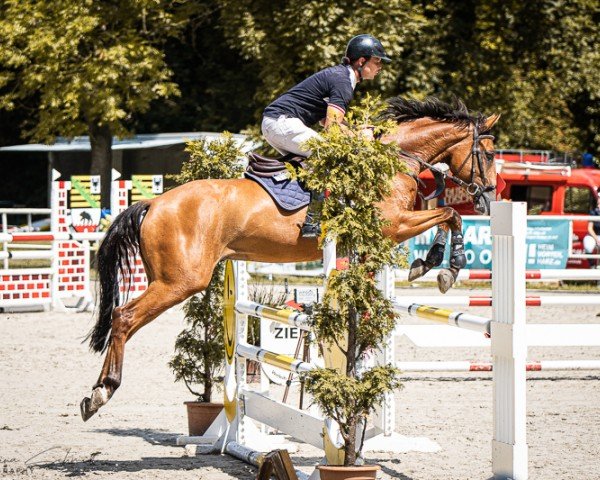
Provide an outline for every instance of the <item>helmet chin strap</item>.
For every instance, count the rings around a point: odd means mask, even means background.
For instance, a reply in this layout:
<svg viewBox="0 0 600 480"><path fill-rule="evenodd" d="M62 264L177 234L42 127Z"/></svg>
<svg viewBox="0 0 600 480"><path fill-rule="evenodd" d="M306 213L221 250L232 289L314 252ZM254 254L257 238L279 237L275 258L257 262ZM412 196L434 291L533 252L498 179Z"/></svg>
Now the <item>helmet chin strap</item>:
<svg viewBox="0 0 600 480"><path fill-rule="evenodd" d="M363 68L362 66L357 69L359 79L357 80L360 82L364 81L363 80L362 72Z"/></svg>

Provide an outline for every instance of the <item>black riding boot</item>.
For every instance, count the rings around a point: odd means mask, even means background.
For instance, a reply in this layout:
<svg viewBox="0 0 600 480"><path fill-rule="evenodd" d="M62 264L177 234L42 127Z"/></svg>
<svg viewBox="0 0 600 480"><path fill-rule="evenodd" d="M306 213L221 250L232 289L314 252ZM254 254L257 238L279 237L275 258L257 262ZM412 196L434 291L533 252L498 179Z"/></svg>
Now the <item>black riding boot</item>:
<svg viewBox="0 0 600 480"><path fill-rule="evenodd" d="M320 223L323 201L325 197L323 193L311 192L311 201L309 205L304 223L301 228L301 236L307 238L313 238L321 236L321 227Z"/></svg>

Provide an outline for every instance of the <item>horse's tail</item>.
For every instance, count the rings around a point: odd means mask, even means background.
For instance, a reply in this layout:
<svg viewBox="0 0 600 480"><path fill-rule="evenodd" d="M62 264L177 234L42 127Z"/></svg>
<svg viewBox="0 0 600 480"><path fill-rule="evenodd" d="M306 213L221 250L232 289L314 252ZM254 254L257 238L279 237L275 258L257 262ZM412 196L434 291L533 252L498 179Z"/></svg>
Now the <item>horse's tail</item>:
<svg viewBox="0 0 600 480"><path fill-rule="evenodd" d="M115 307L119 305L119 272L125 284L130 283L133 270L134 257L139 252L141 224L144 215L150 206L150 201L140 201L118 215L109 228L104 239L101 244L97 254L96 260L99 279L99 298L100 302L97 322L88 336L90 340L90 347L93 351L102 352L107 348L109 336L112 325L112 314Z"/></svg>

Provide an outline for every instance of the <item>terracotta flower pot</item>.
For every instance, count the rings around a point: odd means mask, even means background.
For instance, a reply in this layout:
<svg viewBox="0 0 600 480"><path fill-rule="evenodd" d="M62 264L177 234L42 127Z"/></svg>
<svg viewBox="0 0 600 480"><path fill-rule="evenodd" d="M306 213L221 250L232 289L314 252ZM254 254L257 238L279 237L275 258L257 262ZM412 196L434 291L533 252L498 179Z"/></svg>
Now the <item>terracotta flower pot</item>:
<svg viewBox="0 0 600 480"><path fill-rule="evenodd" d="M371 480L376 478L377 471L381 469L379 465L347 466L338 466L320 465L316 467L319 469L321 480Z"/></svg>
<svg viewBox="0 0 600 480"><path fill-rule="evenodd" d="M183 402L187 407L189 436L200 436L204 434L223 408L223 404L217 403L210 403L193 401Z"/></svg>

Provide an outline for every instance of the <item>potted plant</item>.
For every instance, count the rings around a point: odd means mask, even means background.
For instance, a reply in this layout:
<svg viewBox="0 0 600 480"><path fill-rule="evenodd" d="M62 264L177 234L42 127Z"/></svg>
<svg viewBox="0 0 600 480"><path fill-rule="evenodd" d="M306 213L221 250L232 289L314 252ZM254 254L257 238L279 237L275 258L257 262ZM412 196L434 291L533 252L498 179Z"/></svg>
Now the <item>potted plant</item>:
<svg viewBox="0 0 600 480"><path fill-rule="evenodd" d="M299 177L312 190L330 192L323 205L322 218L323 230L337 241L337 253L348 257L348 268L329 278L323 302L314 310L314 329L316 340L342 352L345 366L340 372L322 367L306 374L306 388L325 415L338 423L343 442L343 458L342 473L348 476L333 478L375 478L377 466L372 466L369 477L365 476L361 455L368 416L383 399L385 394L400 387L399 372L393 365L384 365L367 368L361 367L365 357L384 344L384 340L392 331L396 322L396 316L391 303L377 287L375 275L387 265L398 265L403 261L393 243L383 235L384 221L379 214L377 204L390 191L391 179L404 168L396 145L369 140L363 133L366 125L374 126L375 135L385 133L389 123L373 121L380 108L374 106L374 101L367 97L363 103L349 114L348 125L343 129L334 125L323 133L320 139L312 139L308 144L313 153L310 159L311 170L299 172ZM320 466L321 479L332 470L341 470L334 466ZM369 180L368 188L356 188L357 183ZM357 439L357 431L364 434Z"/></svg>
<svg viewBox="0 0 600 480"><path fill-rule="evenodd" d="M222 382L224 362L222 310L224 265L220 264L215 269L210 284L202 294L190 298L184 305L184 311L187 327L178 335L175 345L175 355L168 364L175 374L175 381L183 381L190 392L197 398L187 403L189 435L202 435L223 408L223 403L212 403L214 387ZM182 184L195 180L213 178L238 178L244 169L240 158L244 155L231 134L225 132L220 139L210 141L206 139L190 142L185 150L190 154L189 160L184 163L180 174L166 177Z"/></svg>

